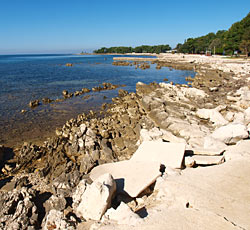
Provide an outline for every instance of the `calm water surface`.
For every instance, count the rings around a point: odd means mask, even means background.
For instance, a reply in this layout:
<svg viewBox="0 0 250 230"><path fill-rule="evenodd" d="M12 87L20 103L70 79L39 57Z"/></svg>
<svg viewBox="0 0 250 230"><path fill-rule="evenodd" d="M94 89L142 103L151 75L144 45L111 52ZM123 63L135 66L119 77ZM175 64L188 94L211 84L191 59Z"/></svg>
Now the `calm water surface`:
<svg viewBox="0 0 250 230"><path fill-rule="evenodd" d="M160 70L155 70L155 65L151 65L151 68L145 70L137 69L133 66L112 66L114 56L92 55L51 55L0 55L0 144L14 146L28 140L37 141L51 135L55 128L63 125L67 120L91 109L98 109L103 102L110 102L112 97L117 96L118 89L110 91L104 91L96 93L90 93L90 98L83 100L83 98L86 94L79 97L74 97L63 102L47 104L43 104L34 109L30 109L28 106L29 101L39 99L46 97L53 99L62 98L62 91L67 90L73 92L80 90L84 87L89 88L95 87L104 82L109 82L115 84L125 84L124 89L130 92L135 91L135 86L138 81L149 83L154 81L161 82L166 78L175 83L186 84L185 77L195 75L194 71L172 70L165 67ZM73 67L66 67L65 63L74 63ZM19 113L23 109L28 111L23 114ZM105 95L108 99L103 99Z"/></svg>

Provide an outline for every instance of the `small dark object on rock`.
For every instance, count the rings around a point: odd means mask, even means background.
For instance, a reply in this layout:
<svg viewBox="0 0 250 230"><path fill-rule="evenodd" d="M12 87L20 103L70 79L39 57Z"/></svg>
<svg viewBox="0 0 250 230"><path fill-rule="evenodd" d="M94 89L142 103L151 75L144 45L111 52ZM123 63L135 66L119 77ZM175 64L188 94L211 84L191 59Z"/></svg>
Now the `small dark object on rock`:
<svg viewBox="0 0 250 230"><path fill-rule="evenodd" d="M54 101L49 98L43 98L42 101L44 103L52 103L50 102Z"/></svg>
<svg viewBox="0 0 250 230"><path fill-rule="evenodd" d="M67 90L63 90L62 92L63 96L67 96L68 95L68 91Z"/></svg>
<svg viewBox="0 0 250 230"><path fill-rule="evenodd" d="M38 106L40 103L40 101L38 100L33 100L35 101L30 101L29 103L29 107L33 108L34 107Z"/></svg>

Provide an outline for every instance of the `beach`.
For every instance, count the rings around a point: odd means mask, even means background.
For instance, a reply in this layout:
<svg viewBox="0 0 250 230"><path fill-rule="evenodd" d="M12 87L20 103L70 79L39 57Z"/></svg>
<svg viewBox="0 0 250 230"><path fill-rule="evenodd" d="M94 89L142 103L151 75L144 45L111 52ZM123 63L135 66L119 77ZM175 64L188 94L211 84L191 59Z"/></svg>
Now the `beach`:
<svg viewBox="0 0 250 230"><path fill-rule="evenodd" d="M0 212L0 228L18 228L18 226L48 229L137 229L176 229L193 229L197 228L212 229L214 225L221 229L249 229L250 225L247 215L250 201L246 192L250 185L247 176L250 170L248 166L250 159L249 147L250 113L250 59L236 59L214 56L174 54L159 54L156 59L141 57L113 57L114 61L129 62L133 68L138 65L138 71L144 62L152 63L150 68L195 71L195 77L189 77L182 83L175 83L168 79L149 83L137 82L134 91L126 90L126 87L116 87L116 94L110 102L102 105L102 109L90 110L77 114L55 130L53 135L48 139L33 143L26 141L20 146L13 147L4 145L0 147L1 170L0 199L3 208ZM172 144L174 164L164 167L159 171L158 163L162 164L161 148L156 147L159 142L164 145ZM144 142L156 146L152 152L146 148L142 151L149 156L149 160L139 157L133 161ZM132 180L142 186L132 193L125 181ZM125 180L122 191L126 193L120 193L115 172ZM150 159L154 151L160 153L154 163ZM101 178L95 178L93 172L99 173L105 171ZM101 168L110 163L109 169ZM133 171L138 166L138 174ZM124 175L124 171L132 172ZM150 165L147 169L143 164ZM152 171L148 172L152 166Z"/></svg>

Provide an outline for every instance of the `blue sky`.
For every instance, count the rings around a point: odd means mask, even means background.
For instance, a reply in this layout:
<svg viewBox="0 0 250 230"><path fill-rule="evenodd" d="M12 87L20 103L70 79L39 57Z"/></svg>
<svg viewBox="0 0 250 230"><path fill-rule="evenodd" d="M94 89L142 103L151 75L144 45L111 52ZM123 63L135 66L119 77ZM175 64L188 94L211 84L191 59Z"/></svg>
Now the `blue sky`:
<svg viewBox="0 0 250 230"><path fill-rule="evenodd" d="M105 46L136 46L145 44L149 45L162 44L170 44L173 48L178 42L183 43L184 39L204 35L210 32L215 32L222 29L228 29L232 23L240 20L247 15L250 10L250 0L211 0L207 1L197 0L184 1L180 0L128 0L124 1L118 0L21 0L0 0L0 53L70 53L75 52L88 51Z"/></svg>

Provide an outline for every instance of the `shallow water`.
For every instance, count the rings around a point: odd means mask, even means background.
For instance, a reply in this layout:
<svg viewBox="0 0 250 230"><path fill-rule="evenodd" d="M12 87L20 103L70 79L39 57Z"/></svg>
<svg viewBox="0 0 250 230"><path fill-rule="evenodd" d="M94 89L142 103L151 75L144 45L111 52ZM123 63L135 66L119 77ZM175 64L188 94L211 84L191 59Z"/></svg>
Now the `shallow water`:
<svg viewBox="0 0 250 230"><path fill-rule="evenodd" d="M83 88L92 88L104 82L109 82L115 84L125 84L124 89L130 92L135 91L135 86L138 81L146 83L154 82L162 82L164 78L168 78L172 82L181 84L186 83L185 76L195 76L194 71L172 70L165 67L160 70L155 70L155 65L151 65L151 68L145 70L137 69L133 66L112 66L113 56L91 55L0 55L0 144L10 145L8 146L17 145L28 140L37 141L51 135L55 128L63 125L67 120L91 109L98 109L103 102L110 102L112 97L117 96L118 89L110 91L104 91L96 93L90 93L91 98L83 100L84 95L56 103L47 104L43 104L34 109L30 109L28 106L29 101L39 99L46 97L53 99L62 98L62 91L67 89L70 93ZM74 63L73 67L66 67L65 63ZM19 113L23 109L28 111L23 114ZM104 95L107 99L103 99Z"/></svg>

